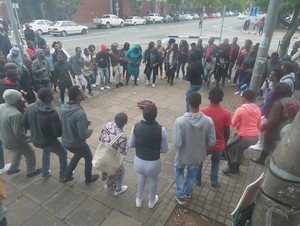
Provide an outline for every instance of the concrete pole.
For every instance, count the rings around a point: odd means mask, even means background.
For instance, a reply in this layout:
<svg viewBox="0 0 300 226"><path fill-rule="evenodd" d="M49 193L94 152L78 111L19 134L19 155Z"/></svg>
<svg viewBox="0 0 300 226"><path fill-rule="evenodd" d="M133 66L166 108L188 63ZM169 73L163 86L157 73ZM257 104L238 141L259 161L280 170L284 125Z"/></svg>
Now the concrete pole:
<svg viewBox="0 0 300 226"><path fill-rule="evenodd" d="M270 0L267 12L267 14L263 31L261 38L257 56L254 68L250 85L250 90L255 91L253 92L258 93L260 87L262 75L264 68L264 63L266 62L270 45L278 16L280 7L280 0Z"/></svg>
<svg viewBox="0 0 300 226"><path fill-rule="evenodd" d="M14 38L16 42L16 45L19 47L22 59L24 57L23 50L22 40L21 39L17 25L17 22L14 14L11 0L6 0L6 6L8 13L8 14L11 24L13 31Z"/></svg>
<svg viewBox="0 0 300 226"><path fill-rule="evenodd" d="M223 29L224 21L226 10L226 5L224 5L223 10L222 21L220 35L220 44L222 41L222 37Z"/></svg>

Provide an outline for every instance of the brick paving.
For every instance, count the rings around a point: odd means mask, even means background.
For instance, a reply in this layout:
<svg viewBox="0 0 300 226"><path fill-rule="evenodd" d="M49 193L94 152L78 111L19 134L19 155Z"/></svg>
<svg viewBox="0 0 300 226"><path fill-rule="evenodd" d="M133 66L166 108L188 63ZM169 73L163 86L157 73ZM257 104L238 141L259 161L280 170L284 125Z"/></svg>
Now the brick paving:
<svg viewBox="0 0 300 226"><path fill-rule="evenodd" d="M133 167L134 150L130 150L125 161L125 175L124 184L129 186L128 191L118 197L114 196L112 191L104 189L104 183L100 180L85 186L84 179L84 161L81 160L75 171L75 179L67 184L59 183L58 178L58 159L55 155L51 154L51 167L52 175L47 178L37 177L26 179L24 169L24 160L21 161L21 173L11 176L3 175L7 183L8 197L5 203L8 209L8 224L14 226L23 225L30 226L41 225L47 226L54 225L154 225L160 226L165 224L177 204L174 198L175 190L173 167L175 152L171 144L172 131L174 122L185 110L185 94L188 84L181 79L175 80L174 86L169 86L165 80L158 80L155 88L146 85L142 76L138 87L133 86L132 82L127 86L117 89L113 88L108 91L100 92L98 86L95 90L95 95L82 103L94 130L92 137L87 141L94 153L98 143L99 133L102 127L108 120L112 120L117 112L123 111L128 114L129 120L124 130L129 137L132 126L142 118L142 111L135 106L139 100L148 99L154 101L158 108L158 114L157 121L167 129L169 140L169 152L161 155L162 162L162 171L159 178L158 193L160 199L158 205L152 210L147 208L147 189L144 195L144 204L138 210L135 206L135 200L137 180L137 175ZM251 162L249 157L259 155L259 151L247 150L245 154L245 160L241 166L240 174L229 177L224 175L221 170L226 167L226 162L221 161L219 176L220 188L211 188L209 177L210 167L210 161L209 156L203 166L202 186L196 186L192 197L187 204L188 208L217 221L224 224L229 225L231 220L231 213L235 207L245 187L259 176L266 168ZM233 95L234 89L228 83L224 89L225 95L222 105L233 113L240 104L241 97ZM200 91L202 98L202 107L208 104L208 89L204 86ZM41 150L36 149L37 165L41 166ZM10 158L10 153L6 151L6 163ZM68 153L69 159L72 153Z"/></svg>

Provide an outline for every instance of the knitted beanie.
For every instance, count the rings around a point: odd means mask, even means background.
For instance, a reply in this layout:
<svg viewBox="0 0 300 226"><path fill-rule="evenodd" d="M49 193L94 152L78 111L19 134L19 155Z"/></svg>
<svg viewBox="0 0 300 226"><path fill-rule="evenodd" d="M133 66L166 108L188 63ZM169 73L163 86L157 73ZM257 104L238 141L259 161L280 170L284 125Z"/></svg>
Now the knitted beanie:
<svg viewBox="0 0 300 226"><path fill-rule="evenodd" d="M12 89L8 89L4 91L3 98L7 104L12 105L14 105L21 99L22 95L19 91Z"/></svg>

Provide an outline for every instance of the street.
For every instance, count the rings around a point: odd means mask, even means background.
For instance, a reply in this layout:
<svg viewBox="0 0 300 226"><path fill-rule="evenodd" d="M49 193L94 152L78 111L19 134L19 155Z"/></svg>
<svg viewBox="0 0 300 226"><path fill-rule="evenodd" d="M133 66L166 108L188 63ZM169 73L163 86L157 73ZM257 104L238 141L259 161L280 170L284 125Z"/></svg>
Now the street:
<svg viewBox="0 0 300 226"><path fill-rule="evenodd" d="M117 42L121 47L126 41L132 44L137 43L141 44L143 48L151 41L155 41L159 39L163 39L170 35L193 36L200 36L200 28L198 28L198 20L193 20L191 21L175 22L171 23L155 24L151 24L136 26L127 26L122 28L100 29L90 29L87 35L75 35L64 37L57 37L47 34L43 35L49 45L51 45L53 41L59 40L63 42L63 47L72 54L74 53L74 48L78 46L83 48L88 47L89 44L94 44L98 51L101 44L106 43L109 47L112 42ZM225 17L223 31L222 39L227 37L231 40L236 35L239 39L238 44L243 45L245 39L251 39L255 43L260 41L260 36L253 34L254 33L252 26L250 26L250 31L252 34L245 34L241 32L244 20L240 20L235 17ZM209 37L220 37L221 24L222 18L215 18L213 19L208 19L204 20L202 34L203 43L206 44ZM278 34L274 33L273 39L271 44L270 51L277 51L278 41L282 38L282 34ZM197 39L192 39L186 38L189 43L193 42L197 42ZM218 44L220 40L216 40L215 43ZM177 38L178 41L185 38Z"/></svg>

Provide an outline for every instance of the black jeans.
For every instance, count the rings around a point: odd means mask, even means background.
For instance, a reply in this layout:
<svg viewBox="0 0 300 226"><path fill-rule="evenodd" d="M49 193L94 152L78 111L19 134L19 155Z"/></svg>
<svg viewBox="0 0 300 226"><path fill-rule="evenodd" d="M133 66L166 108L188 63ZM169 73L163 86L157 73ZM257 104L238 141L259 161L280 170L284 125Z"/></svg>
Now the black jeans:
<svg viewBox="0 0 300 226"><path fill-rule="evenodd" d="M77 148L72 148L66 147L69 151L73 153L74 155L71 160L68 167L67 168L66 174L66 178L68 178L72 177L72 173L76 167L80 159L83 158L85 159L85 176L86 180L91 180L92 172L92 162L93 156L89 146L85 143L83 147Z"/></svg>
<svg viewBox="0 0 300 226"><path fill-rule="evenodd" d="M71 81L67 82L59 82L59 86L60 94L61 102L64 102L65 89L69 89L72 85Z"/></svg>
<svg viewBox="0 0 300 226"><path fill-rule="evenodd" d="M0 226L7 226L7 222L6 217L4 218L0 221Z"/></svg>
<svg viewBox="0 0 300 226"><path fill-rule="evenodd" d="M3 169L5 165L4 156L2 145L1 139L0 141L0 169Z"/></svg>

